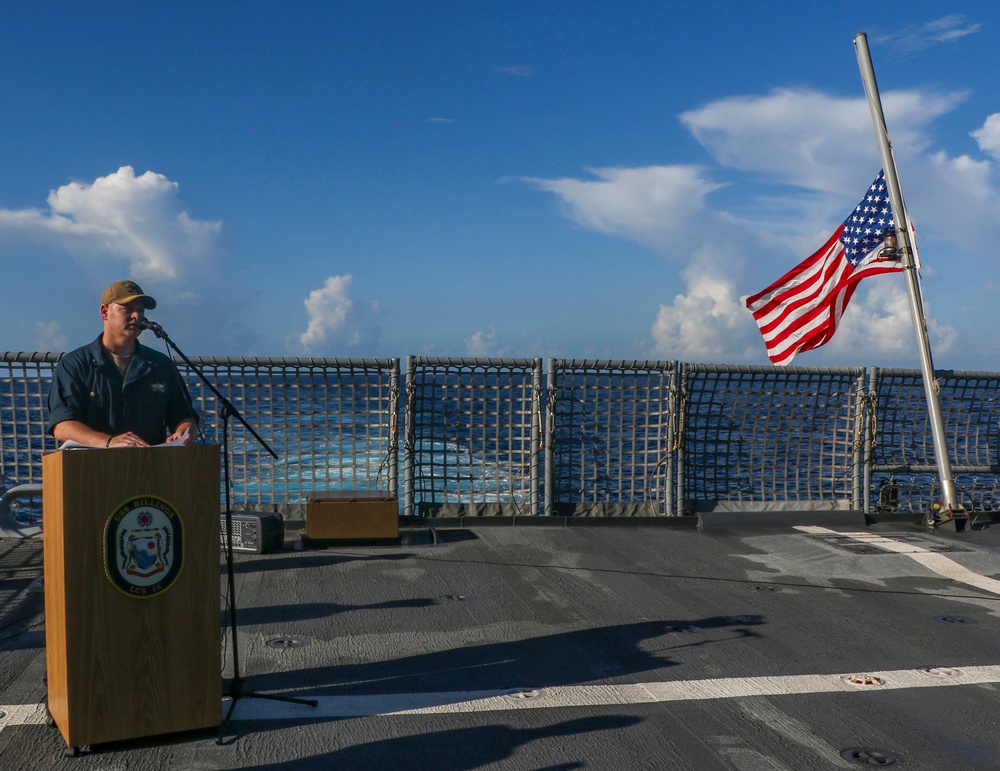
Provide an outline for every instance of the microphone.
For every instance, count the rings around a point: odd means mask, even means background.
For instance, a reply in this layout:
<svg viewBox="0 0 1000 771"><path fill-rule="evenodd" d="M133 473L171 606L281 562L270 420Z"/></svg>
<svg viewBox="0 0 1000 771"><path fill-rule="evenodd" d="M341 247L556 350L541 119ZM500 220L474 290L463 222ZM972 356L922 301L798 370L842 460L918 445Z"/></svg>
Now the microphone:
<svg viewBox="0 0 1000 771"><path fill-rule="evenodd" d="M156 336L161 337L164 333L162 327L157 323L145 318L140 318L135 325L140 329L152 331Z"/></svg>

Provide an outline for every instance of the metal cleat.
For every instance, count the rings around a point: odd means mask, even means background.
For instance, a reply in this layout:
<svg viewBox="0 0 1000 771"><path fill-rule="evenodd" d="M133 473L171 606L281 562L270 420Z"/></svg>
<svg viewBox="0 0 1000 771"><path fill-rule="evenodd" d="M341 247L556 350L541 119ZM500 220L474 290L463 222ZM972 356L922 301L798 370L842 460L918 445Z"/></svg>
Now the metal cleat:
<svg viewBox="0 0 1000 771"><path fill-rule="evenodd" d="M942 507L940 503L934 503L928 516L926 521L929 529L933 529L949 521L954 521L958 532L964 531L969 518L965 509L960 506L952 507Z"/></svg>

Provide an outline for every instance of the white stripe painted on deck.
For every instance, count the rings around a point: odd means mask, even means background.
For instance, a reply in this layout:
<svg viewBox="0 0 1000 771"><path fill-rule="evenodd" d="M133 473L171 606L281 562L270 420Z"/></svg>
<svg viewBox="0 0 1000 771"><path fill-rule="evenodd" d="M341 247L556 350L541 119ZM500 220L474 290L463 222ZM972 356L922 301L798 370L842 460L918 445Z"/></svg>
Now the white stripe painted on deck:
<svg viewBox="0 0 1000 771"><path fill-rule="evenodd" d="M1000 580L987 577L971 571L943 554L926 549L918 545L867 532L841 532L818 526L796 526L797 530L811 534L832 535L852 538L862 543L907 556L932 571L942 576L983 590L1000 596Z"/></svg>
<svg viewBox="0 0 1000 771"><path fill-rule="evenodd" d="M588 685L473 692L454 692L318 697L319 704L317 708L258 700L243 700L236 706L235 719L252 720L311 717L334 718L403 715L475 713L529 709L553 709L594 706L621 706L667 702L828 693L870 692L874 690L936 687L1000 682L1000 666L937 669L950 675L932 674L923 670L901 670L875 674L882 679L883 685L859 686L848 681L849 674L729 678L628 684Z"/></svg>
<svg viewBox="0 0 1000 771"><path fill-rule="evenodd" d="M0 705L0 713L4 713L0 720L0 730L9 726L22 725L44 725L47 715L44 704L21 704L19 705Z"/></svg>
<svg viewBox="0 0 1000 771"><path fill-rule="evenodd" d="M254 698L240 699L234 714L235 720L315 719L432 714L456 714L528 709L552 709L595 706L620 706L669 702L830 693L869 693L873 691L1000 683L1000 665L991 665L877 672L729 678L625 684L565 686L547 688L312 697L296 691L296 697L318 699L318 707ZM43 705L1 706L0 730L9 726L42 724L46 718ZM856 685L850 678L880 682L876 685ZM222 704L224 715L230 705L227 698Z"/></svg>

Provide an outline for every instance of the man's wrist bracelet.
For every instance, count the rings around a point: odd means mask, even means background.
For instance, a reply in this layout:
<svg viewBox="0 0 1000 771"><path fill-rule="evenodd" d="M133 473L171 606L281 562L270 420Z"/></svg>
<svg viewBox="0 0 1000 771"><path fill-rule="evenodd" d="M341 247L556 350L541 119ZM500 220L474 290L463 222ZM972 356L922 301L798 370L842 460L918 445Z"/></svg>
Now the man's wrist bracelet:
<svg viewBox="0 0 1000 771"><path fill-rule="evenodd" d="M108 448L113 437L114 436L109 436L106 442L105 447L106 448Z"/></svg>

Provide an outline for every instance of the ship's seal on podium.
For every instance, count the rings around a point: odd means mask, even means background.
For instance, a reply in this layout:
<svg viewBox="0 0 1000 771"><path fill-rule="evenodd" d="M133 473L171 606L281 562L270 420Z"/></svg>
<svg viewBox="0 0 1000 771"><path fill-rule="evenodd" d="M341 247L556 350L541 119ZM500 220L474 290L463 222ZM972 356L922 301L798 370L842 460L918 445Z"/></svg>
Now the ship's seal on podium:
<svg viewBox="0 0 1000 771"><path fill-rule="evenodd" d="M169 502L154 495L140 495L125 501L116 508L106 523L104 537L105 572L117 589L128 596L139 599L147 599L157 596L171 587L180 575L184 560L184 528L181 516Z"/></svg>

